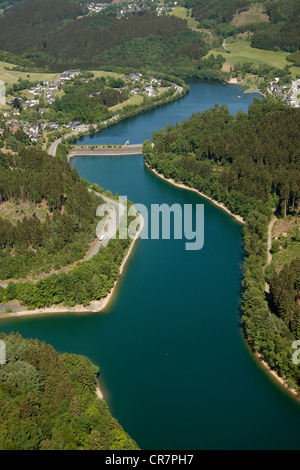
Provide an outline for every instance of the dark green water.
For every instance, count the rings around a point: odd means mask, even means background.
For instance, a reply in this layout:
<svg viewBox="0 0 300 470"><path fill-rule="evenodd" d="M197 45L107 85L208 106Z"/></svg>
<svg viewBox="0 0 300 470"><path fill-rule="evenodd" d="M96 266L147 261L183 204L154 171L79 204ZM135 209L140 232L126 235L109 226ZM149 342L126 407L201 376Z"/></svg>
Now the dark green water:
<svg viewBox="0 0 300 470"><path fill-rule="evenodd" d="M87 355L101 367L101 384L112 413L143 449L300 449L300 408L297 402L275 384L256 362L244 343L239 326L239 311L242 253L241 225L223 211L194 193L176 188L158 178L145 167L141 156L121 157L81 157L71 160L82 176L130 199L148 205L156 203L205 204L205 244L201 251L185 251L184 240L139 240L127 265L112 303L104 313L95 314L47 316L2 320L0 327L4 332L17 331L26 337L37 337L51 344L60 352L66 351ZM166 125L171 116L179 121L179 108L183 109L182 120L203 106L201 99L210 94L212 98L205 107L214 106L216 89L225 103L227 96L229 105L247 108L252 95L243 95L240 99L241 88L224 87L208 84L194 84L190 94L180 102L166 106L150 113L156 119L150 128L148 113L128 121L104 132L109 141L109 130L114 138L127 138L130 123L136 127L136 142L142 141L158 123L158 128ZM162 124L164 114L166 121Z"/></svg>

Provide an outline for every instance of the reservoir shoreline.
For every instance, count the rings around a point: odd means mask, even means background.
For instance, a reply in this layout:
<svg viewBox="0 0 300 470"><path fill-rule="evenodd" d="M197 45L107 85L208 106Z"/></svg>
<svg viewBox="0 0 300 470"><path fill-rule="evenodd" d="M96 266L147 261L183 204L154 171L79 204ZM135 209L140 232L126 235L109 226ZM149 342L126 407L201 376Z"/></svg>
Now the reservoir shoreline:
<svg viewBox="0 0 300 470"><path fill-rule="evenodd" d="M239 223L244 224L244 219L240 216L231 212L224 204L217 201L205 194L205 193L201 192L195 188L192 188L182 183L177 183L175 180L166 178L165 176L149 166L149 164L144 161L144 162L148 169L154 173L157 176L167 182L179 188L184 189L191 191L192 191L205 198L223 210L236 219Z"/></svg>
<svg viewBox="0 0 300 470"><path fill-rule="evenodd" d="M254 357L262 366L267 375L274 379L279 386L287 391L299 402L300 396L298 392L294 389L289 386L287 382L274 371L264 359L261 354L254 350L251 343L251 339L244 329L242 329L244 338L249 350ZM202 197L207 199L214 204L226 212L233 217L240 223L244 224L245 223L244 219L240 216L231 212L225 205L213 199L205 194L194 188L192 188L182 183L175 182L175 180L166 178L163 174L152 168L144 161L147 168L151 171L158 177L171 184L179 188L195 192Z"/></svg>

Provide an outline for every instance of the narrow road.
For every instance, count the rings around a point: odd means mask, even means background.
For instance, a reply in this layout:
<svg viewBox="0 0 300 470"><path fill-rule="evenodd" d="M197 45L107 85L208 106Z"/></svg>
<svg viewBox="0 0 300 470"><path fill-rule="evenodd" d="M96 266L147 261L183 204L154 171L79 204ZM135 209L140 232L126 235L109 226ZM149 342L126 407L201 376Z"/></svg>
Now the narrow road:
<svg viewBox="0 0 300 470"><path fill-rule="evenodd" d="M222 45L222 46L225 50L230 52L231 53L233 52L229 50L226 46L226 39L224 39Z"/></svg>
<svg viewBox="0 0 300 470"><path fill-rule="evenodd" d="M116 213L116 217L117 218L112 221L107 230L105 233L105 237L101 242L99 238L99 240L96 245L92 251L85 260L88 260L95 256L99 251L101 246L106 247L110 239L115 236L116 232L118 229L120 220L123 215L125 211L125 207L117 202L105 196L101 195L102 198L109 204L113 205Z"/></svg>

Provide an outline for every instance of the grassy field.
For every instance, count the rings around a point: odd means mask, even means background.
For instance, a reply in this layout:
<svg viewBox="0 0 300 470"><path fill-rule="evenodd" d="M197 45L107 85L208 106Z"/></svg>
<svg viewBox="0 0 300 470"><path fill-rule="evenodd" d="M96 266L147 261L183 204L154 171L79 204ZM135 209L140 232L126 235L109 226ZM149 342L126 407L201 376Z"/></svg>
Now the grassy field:
<svg viewBox="0 0 300 470"><path fill-rule="evenodd" d="M216 55L221 54L226 59L226 63L230 66L234 66L238 63L242 64L246 62L250 62L257 66L261 63L265 63L279 68L283 68L287 65L291 66L291 63L286 60L287 53L281 52L268 51L250 47L250 43L245 41L237 41L239 42L227 43L221 48L215 50L211 50L208 55L212 54ZM295 78L297 74L300 74L300 68L294 66L290 68L293 78Z"/></svg>
<svg viewBox="0 0 300 470"><path fill-rule="evenodd" d="M0 81L3 81L6 85L7 89L17 82L19 78L33 82L48 81L53 82L59 78L60 73L46 73L38 72L40 73L14 71L9 69L14 68L13 64L6 63L0 61ZM100 71L92 71L95 78L97 77L112 76L116 78L123 78L123 75L112 72ZM24 90L22 94L28 98L33 98L33 95ZM1 110L6 110L11 108L5 105L1 105ZM6 101L9 101L12 97L6 94ZM57 91L56 93L58 96L59 94Z"/></svg>
<svg viewBox="0 0 300 470"><path fill-rule="evenodd" d="M299 219L295 216L289 216L283 219L279 219L275 224L273 228L272 235L272 249L276 248L275 252L272 256L272 263L274 268L279 272L284 264L289 263L294 259L300 256L300 243L297 237L297 229L299 232Z"/></svg>
<svg viewBox="0 0 300 470"><path fill-rule="evenodd" d="M249 42L239 41L241 42L229 43L224 47L235 55L248 59L255 61L262 62L278 67L282 68L286 65L291 65L291 63L286 60L287 52L277 52L264 50L251 47Z"/></svg>
<svg viewBox="0 0 300 470"><path fill-rule="evenodd" d="M33 82L38 81L45 81L47 80L51 82L57 80L60 74L58 73L40 73L22 72L10 70L7 70L7 68L10 69L14 67L13 65L5 62L0 62L0 79L9 87L16 83L19 78L28 79ZM116 78L122 78L122 75L113 72L99 71L92 71L95 77L112 76Z"/></svg>
<svg viewBox="0 0 300 470"><path fill-rule="evenodd" d="M112 111L117 111L121 109L125 106L130 105L139 105L142 103L143 99L143 97L139 95L133 95L126 101L124 101L124 102L117 105L113 106L109 108Z"/></svg>
<svg viewBox="0 0 300 470"><path fill-rule="evenodd" d="M22 72L10 70L5 69L5 67L9 69L14 68L13 64L6 63L4 62L0 62L0 79L9 87L16 83L19 78L28 79L33 82L36 81L42 81L46 80L53 81L59 77L58 73L54 74L44 73L34 73Z"/></svg>
<svg viewBox="0 0 300 470"><path fill-rule="evenodd" d="M32 203L26 202L28 203L21 203L17 205L11 202L3 202L0 207L0 216L10 221L15 224L18 220L22 220L24 216L31 217L35 214L42 222L45 220L46 216L49 212L48 212L46 204L44 203L36 206Z"/></svg>
<svg viewBox="0 0 300 470"><path fill-rule="evenodd" d="M172 9L172 12L169 12L168 15L173 15L183 19L186 19L188 24L188 27L193 28L197 28L198 26L198 22L193 18L191 16L187 16L187 12L189 11L189 15L190 15L191 11L184 7L176 7Z"/></svg>
<svg viewBox="0 0 300 470"><path fill-rule="evenodd" d="M124 75L113 72L101 71L92 71L94 70L90 71L93 73L95 78L100 77L113 76L111 77L118 78L123 78Z"/></svg>

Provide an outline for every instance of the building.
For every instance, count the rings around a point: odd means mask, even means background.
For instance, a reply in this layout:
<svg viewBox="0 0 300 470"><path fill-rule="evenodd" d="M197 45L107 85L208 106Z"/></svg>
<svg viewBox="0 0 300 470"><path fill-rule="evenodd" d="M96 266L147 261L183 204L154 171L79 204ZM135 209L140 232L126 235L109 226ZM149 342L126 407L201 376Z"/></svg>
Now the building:
<svg viewBox="0 0 300 470"><path fill-rule="evenodd" d="M70 80L81 73L79 69L74 69L76 70L72 70L64 71L64 72L60 74L60 79L65 80Z"/></svg>
<svg viewBox="0 0 300 470"><path fill-rule="evenodd" d="M28 138L29 138L30 142L37 142L38 140L38 135L36 134L30 134Z"/></svg>
<svg viewBox="0 0 300 470"><path fill-rule="evenodd" d="M38 134L39 129L39 125L37 124L33 125L32 125L30 129L30 133L33 134Z"/></svg>
<svg viewBox="0 0 300 470"><path fill-rule="evenodd" d="M27 105L28 106L32 107L36 105L38 102L38 100L26 100L25 102Z"/></svg>
<svg viewBox="0 0 300 470"><path fill-rule="evenodd" d="M150 97L154 97L155 95L155 93L153 89L152 85L147 85L146 88L146 92L149 98Z"/></svg>
<svg viewBox="0 0 300 470"><path fill-rule="evenodd" d="M132 74L131 73L130 78L132 82L138 81L142 76L142 74L140 73L135 73L137 74Z"/></svg>

